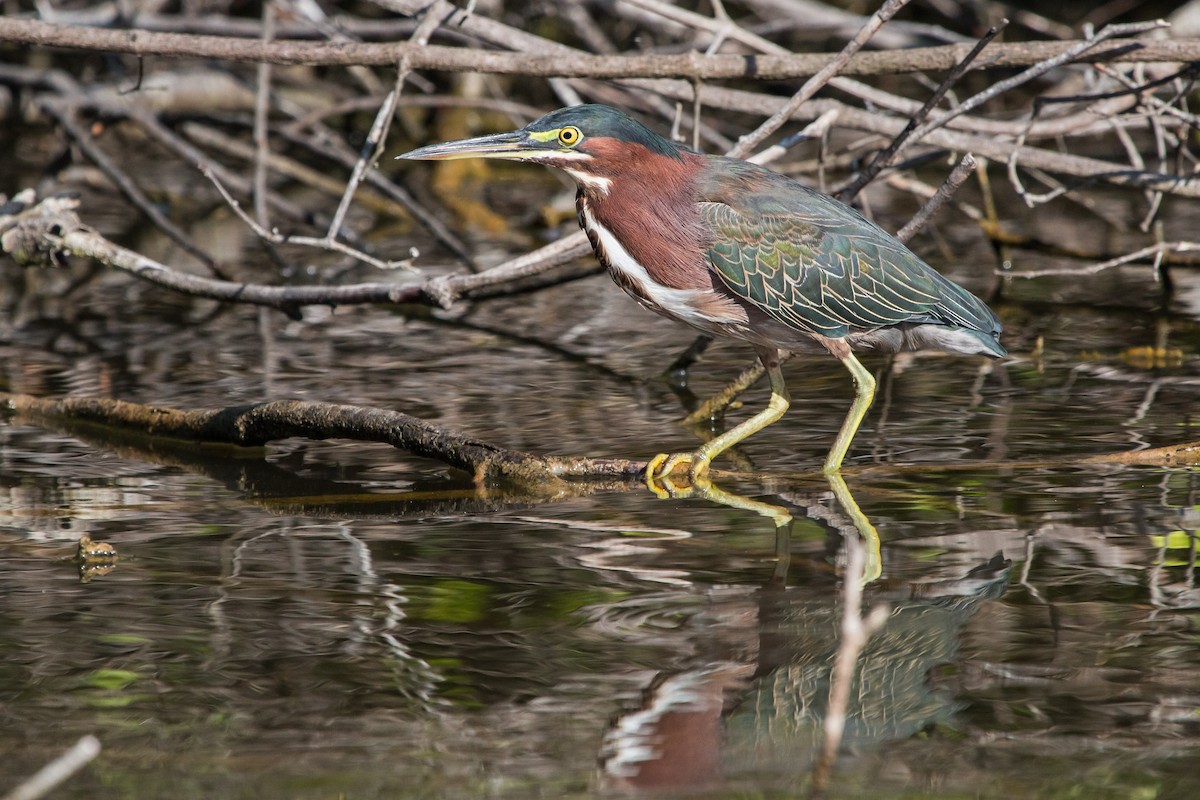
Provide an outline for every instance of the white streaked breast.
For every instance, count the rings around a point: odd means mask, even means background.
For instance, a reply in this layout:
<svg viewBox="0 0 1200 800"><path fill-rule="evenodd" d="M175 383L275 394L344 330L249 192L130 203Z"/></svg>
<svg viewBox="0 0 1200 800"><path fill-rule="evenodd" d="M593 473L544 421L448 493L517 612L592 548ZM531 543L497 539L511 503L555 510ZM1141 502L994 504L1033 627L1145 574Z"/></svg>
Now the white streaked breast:
<svg viewBox="0 0 1200 800"><path fill-rule="evenodd" d="M634 287L630 293L638 300L648 305L654 310L706 330L723 327L731 321L726 317L715 316L703 311L706 294L701 289L678 289L662 285L654 280L643 265L632 256L609 230L597 222L585 201L582 205L582 214L585 229L596 237L603 251L604 258L611 270L618 273L623 280L618 283Z"/></svg>

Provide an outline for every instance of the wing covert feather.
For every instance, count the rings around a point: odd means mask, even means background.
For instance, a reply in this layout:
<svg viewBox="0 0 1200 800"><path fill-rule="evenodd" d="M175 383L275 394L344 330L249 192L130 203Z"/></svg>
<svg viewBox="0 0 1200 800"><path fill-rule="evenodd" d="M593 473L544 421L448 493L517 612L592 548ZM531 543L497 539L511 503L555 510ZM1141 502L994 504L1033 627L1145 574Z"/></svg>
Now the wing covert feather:
<svg viewBox="0 0 1200 800"><path fill-rule="evenodd" d="M776 173L757 169L714 183L697 204L700 217L710 236L707 255L711 269L725 284L773 318L800 331L838 338L855 331L867 331L907 323L929 323L963 327L993 337L1000 331L998 321L983 302L930 267L896 239L847 206ZM746 190L752 179L758 191Z"/></svg>

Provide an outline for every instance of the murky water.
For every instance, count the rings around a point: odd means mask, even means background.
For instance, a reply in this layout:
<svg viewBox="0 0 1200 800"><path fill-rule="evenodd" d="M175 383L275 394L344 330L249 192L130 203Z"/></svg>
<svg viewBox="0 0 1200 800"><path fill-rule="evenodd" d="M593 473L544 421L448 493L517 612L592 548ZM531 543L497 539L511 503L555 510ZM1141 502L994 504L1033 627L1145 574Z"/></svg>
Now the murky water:
<svg viewBox="0 0 1200 800"><path fill-rule="evenodd" d="M384 446L290 441L241 455L7 419L0 426L0 792L86 733L100 737L104 753L55 797L556 798L675 787L708 798L792 797L808 787L836 648L846 536L858 536L848 510L821 478L782 477L766 484L720 481L720 489L788 510L795 520L784 532L758 512L697 498L662 500L635 488L551 499L474 491L467 477ZM879 578L866 588L866 607L887 602L892 613L863 656L832 791L836 797L1195 797L1200 786L1200 592L1195 585L1200 476L1196 471L1081 463L1082 457L1200 439L1200 283L1180 269L1170 313L1155 313L1159 290L1141 267L1089 280L1009 285L998 303L1013 359L994 365L943 356L867 361L880 379L880 396L851 452L848 489L879 535ZM28 276L0 263L0 388L30 394L104 396L181 407L220 406L288 396L396 408L509 447L547 453L641 457L694 444L694 434L674 425L681 401L656 375L690 340L690 333L637 308L602 276L534 296L492 303L458 319L369 308L309 313L304 320L185 301L111 275L62 293L79 272ZM796 405L784 420L746 443L739 456L780 476L817 467L851 398L850 378L832 359L796 358L785 369ZM750 360L745 348L716 344L690 377L690 391L704 397ZM995 258L975 240L946 269L983 292ZM71 558L83 534L118 551L84 569ZM1157 365L1134 347L1175 351ZM751 409L766 399L760 388L745 397Z"/></svg>

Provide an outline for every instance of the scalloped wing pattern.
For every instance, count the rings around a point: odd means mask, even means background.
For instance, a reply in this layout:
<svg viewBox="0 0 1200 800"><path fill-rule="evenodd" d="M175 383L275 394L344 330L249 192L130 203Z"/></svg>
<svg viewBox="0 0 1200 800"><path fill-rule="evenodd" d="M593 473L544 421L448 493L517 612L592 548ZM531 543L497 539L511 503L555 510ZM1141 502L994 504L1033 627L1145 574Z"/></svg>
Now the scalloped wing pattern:
<svg viewBox="0 0 1200 800"><path fill-rule="evenodd" d="M847 206L765 169L766 184L758 193L712 192L720 199L701 201L697 206L710 235L708 254L712 270L739 296L744 297L774 319L797 330L833 338L903 324L947 325L973 331L990 350L1002 352L996 341L1000 323L983 302L924 263L897 240ZM737 207L726 201L736 195Z"/></svg>

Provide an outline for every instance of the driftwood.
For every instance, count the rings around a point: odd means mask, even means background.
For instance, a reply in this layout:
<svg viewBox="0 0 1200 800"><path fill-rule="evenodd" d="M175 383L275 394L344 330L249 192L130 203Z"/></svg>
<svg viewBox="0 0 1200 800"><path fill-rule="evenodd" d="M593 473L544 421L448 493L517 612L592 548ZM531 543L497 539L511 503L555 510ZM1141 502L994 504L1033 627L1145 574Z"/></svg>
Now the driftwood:
<svg viewBox="0 0 1200 800"><path fill-rule="evenodd" d="M417 418L398 411L328 403L284 400L228 408L180 410L100 398L41 398L0 393L0 409L18 416L70 424L99 425L146 436L243 447L258 447L273 441L296 437L320 440L335 438L384 443L467 472L479 483L502 481L545 490L560 490L565 480L637 479L645 469L645 462L536 455L500 447L442 429Z"/></svg>

